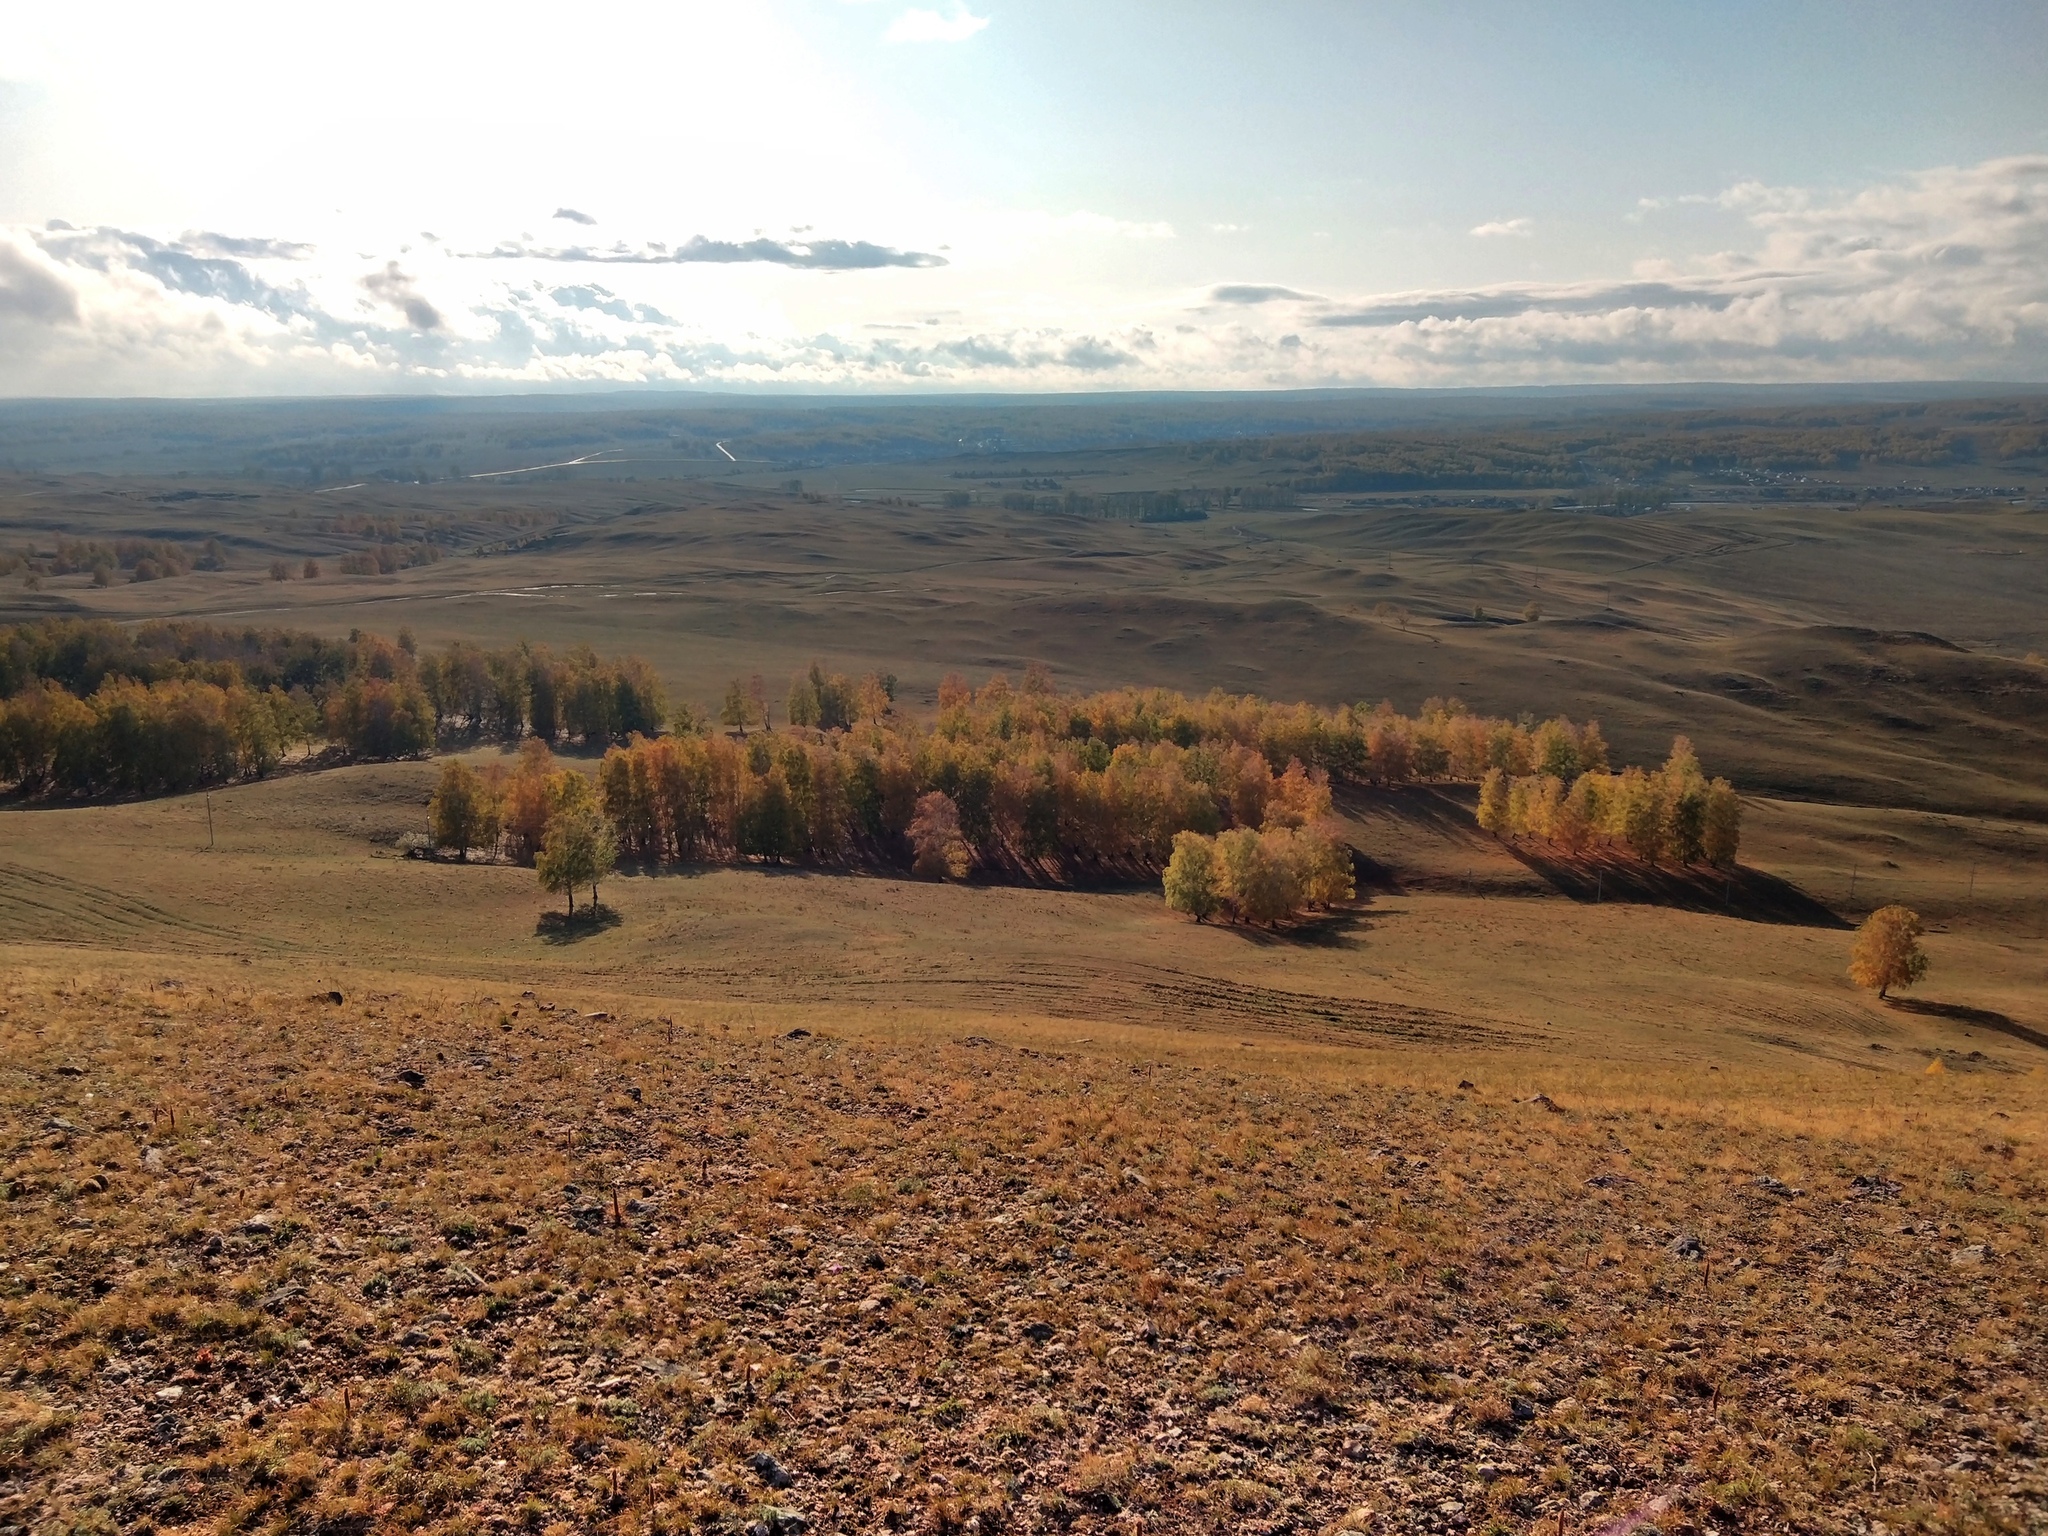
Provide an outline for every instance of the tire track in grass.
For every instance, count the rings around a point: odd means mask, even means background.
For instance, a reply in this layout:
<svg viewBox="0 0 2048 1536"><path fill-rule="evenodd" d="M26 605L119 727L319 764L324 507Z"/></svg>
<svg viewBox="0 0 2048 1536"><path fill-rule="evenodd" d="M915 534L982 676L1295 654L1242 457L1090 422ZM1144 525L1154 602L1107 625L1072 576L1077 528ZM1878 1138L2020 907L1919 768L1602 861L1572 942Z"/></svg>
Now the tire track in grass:
<svg viewBox="0 0 2048 1536"><path fill-rule="evenodd" d="M1475 1018L1411 1004L1292 991L1240 983L1159 967L1140 967L1138 974L1020 965L1001 978L966 975L812 975L810 988L821 1001L845 1000L850 994L904 991L946 1000L942 1005L1152 1027L1175 1025L1225 1032L1233 1030L1262 1032L1322 1043L1356 1043L1361 1035L1411 1042L1502 1046L1551 1038L1542 1031L1504 1021Z"/></svg>
<svg viewBox="0 0 2048 1536"><path fill-rule="evenodd" d="M22 929L13 936L44 937L25 930L23 924L53 917L68 927L54 936L69 942L87 938L95 931L124 938L153 929L166 929L239 943L258 942L248 934L174 914L149 902L52 872L9 863L0 865L0 932ZM83 932L69 926L87 922L96 926Z"/></svg>

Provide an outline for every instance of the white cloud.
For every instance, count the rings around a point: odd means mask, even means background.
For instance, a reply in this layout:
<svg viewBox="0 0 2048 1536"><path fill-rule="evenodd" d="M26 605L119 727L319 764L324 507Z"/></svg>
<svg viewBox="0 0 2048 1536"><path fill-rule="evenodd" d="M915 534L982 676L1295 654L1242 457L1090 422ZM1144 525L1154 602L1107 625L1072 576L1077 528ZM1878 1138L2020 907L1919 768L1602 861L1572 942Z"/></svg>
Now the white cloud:
<svg viewBox="0 0 2048 1536"><path fill-rule="evenodd" d="M900 43L960 43L971 38L990 25L990 18L974 15L961 0L955 0L950 12L943 15L936 10L914 8L901 12L885 33L885 41Z"/></svg>
<svg viewBox="0 0 2048 1536"><path fill-rule="evenodd" d="M831 241L769 242L806 260L616 261L603 267L565 265L561 250L509 248L498 260L463 260L462 245L313 244L291 228L148 234L108 227L0 230L0 392L230 394L575 384L801 385L820 388L1133 388L1946 378L2048 379L2048 154L1931 170L1845 194L1742 184L1715 197L1749 238L1707 259L1643 262L1626 275L1331 298L1274 281L1192 283L1160 258L1198 259L1198 252L1154 248L1117 266L1126 241L1162 238L1172 229L1091 212L971 211L945 231L851 230L903 238L903 252L956 245L950 266L860 265Z"/></svg>
<svg viewBox="0 0 2048 1536"><path fill-rule="evenodd" d="M1686 268L1663 263L1628 280L1385 295L1325 312L1319 325L1356 335L1340 350L1386 382L1432 382L1460 376L1486 380L1703 378L1782 379L2048 376L2048 156L2025 156L1930 170L1842 197L1749 183L1728 189L1713 201L1744 216L1762 238L1756 249L1724 252Z"/></svg>
<svg viewBox="0 0 2048 1536"><path fill-rule="evenodd" d="M1483 223L1471 229L1470 234L1479 238L1514 237L1527 237L1533 233L1533 221L1526 216Z"/></svg>

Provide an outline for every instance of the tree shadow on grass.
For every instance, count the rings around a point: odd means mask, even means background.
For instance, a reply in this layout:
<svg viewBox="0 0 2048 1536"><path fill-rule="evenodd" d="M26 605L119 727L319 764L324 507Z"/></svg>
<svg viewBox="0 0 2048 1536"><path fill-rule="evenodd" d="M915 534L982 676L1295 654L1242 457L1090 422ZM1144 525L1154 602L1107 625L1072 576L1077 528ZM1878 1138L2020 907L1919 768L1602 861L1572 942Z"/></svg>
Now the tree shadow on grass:
<svg viewBox="0 0 2048 1536"><path fill-rule="evenodd" d="M578 909L573 915L551 909L541 914L536 926L536 934L549 944L568 944L620 925L622 918L617 909L600 904L595 907L586 906Z"/></svg>
<svg viewBox="0 0 2048 1536"><path fill-rule="evenodd" d="M1941 1018L2002 1034L2043 1049L2048 1049L2048 1033L2019 1023L2006 1015L1992 1010L1925 999L1895 997L1887 1000L1888 1006L1895 1010L1920 1016Z"/></svg>
<svg viewBox="0 0 2048 1536"><path fill-rule="evenodd" d="M1530 840L1501 840L1504 849L1566 897L1585 904L1618 902L1724 915L1753 922L1843 930L1854 926L1792 883L1760 870L1740 865L1731 870L1702 866L1651 866L1611 850L1590 851L1577 857L1554 853Z"/></svg>
<svg viewBox="0 0 2048 1536"><path fill-rule="evenodd" d="M1304 912L1272 925L1231 921L1219 915L1203 925L1258 947L1298 948L1313 947L1341 948L1358 942L1374 928L1369 893L1358 900L1324 909Z"/></svg>

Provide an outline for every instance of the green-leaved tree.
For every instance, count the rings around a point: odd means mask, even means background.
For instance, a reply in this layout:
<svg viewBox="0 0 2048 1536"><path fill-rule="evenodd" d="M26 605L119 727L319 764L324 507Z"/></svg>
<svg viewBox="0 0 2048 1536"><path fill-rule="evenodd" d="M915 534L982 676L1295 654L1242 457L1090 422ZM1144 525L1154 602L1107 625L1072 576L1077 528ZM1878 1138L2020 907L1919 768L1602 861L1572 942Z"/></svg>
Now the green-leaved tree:
<svg viewBox="0 0 2048 1536"><path fill-rule="evenodd" d="M1163 874L1164 895L1168 908L1190 915L1200 923L1215 913L1221 905L1213 839L1196 832L1183 831L1174 835L1172 854Z"/></svg>
<svg viewBox="0 0 2048 1536"><path fill-rule="evenodd" d="M453 848L464 861L471 847L491 845L497 839L499 814L497 796L469 764L455 757L444 761L441 778L429 806L435 846Z"/></svg>
<svg viewBox="0 0 2048 1536"><path fill-rule="evenodd" d="M591 906L598 905L597 882L612 871L616 863L617 846L611 825L593 803L580 801L564 807L549 818L536 865L543 889L567 895L570 916L574 916L574 889L586 883L591 886Z"/></svg>

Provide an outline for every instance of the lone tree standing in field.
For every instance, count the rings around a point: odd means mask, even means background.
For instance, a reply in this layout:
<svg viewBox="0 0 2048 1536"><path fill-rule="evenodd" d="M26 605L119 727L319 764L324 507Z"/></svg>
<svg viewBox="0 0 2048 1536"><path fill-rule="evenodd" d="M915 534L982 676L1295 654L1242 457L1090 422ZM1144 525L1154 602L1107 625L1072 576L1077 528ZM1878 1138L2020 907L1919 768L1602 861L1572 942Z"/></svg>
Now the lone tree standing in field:
<svg viewBox="0 0 2048 1536"><path fill-rule="evenodd" d="M454 849L463 861L472 846L487 846L497 841L499 816L496 797L475 770L458 758L445 761L440 780L429 806L435 846Z"/></svg>
<svg viewBox="0 0 2048 1536"><path fill-rule="evenodd" d="M739 679L734 679L728 686L719 716L721 724L744 737L753 716L753 709L744 685Z"/></svg>
<svg viewBox="0 0 2048 1536"><path fill-rule="evenodd" d="M570 917L574 916L574 889L583 883L591 884L591 909L598 907L597 882L615 868L617 847L611 825L594 805L577 802L550 816L536 866L543 889L567 894Z"/></svg>
<svg viewBox="0 0 2048 1536"><path fill-rule="evenodd" d="M1930 962L1918 942L1925 930L1917 913L1896 903L1873 911L1858 931L1848 971L1853 981L1863 988L1876 990L1881 1001L1887 998L1890 986L1910 986L1924 977Z"/></svg>

